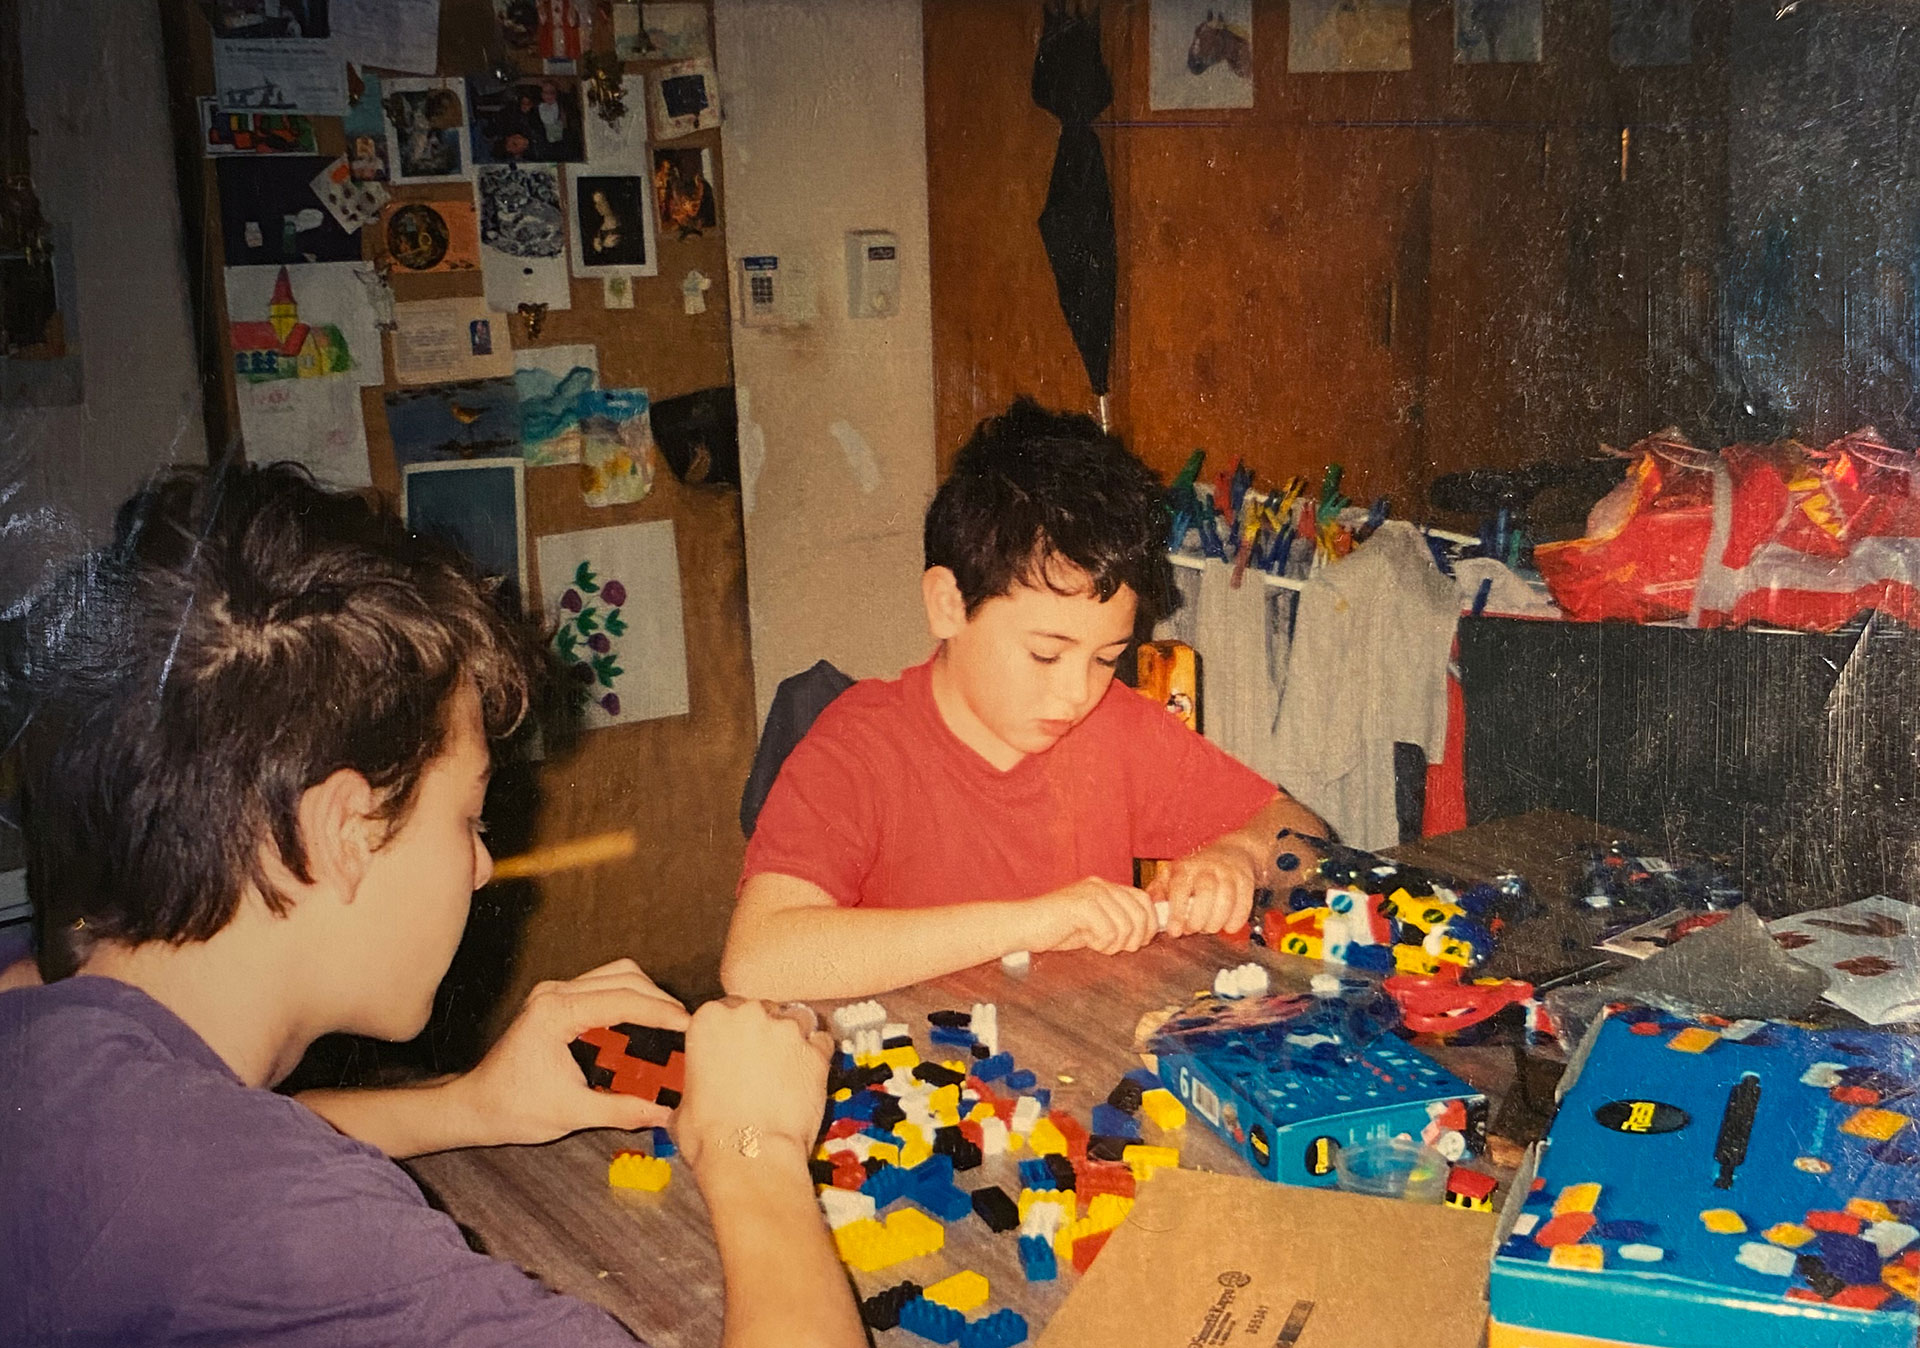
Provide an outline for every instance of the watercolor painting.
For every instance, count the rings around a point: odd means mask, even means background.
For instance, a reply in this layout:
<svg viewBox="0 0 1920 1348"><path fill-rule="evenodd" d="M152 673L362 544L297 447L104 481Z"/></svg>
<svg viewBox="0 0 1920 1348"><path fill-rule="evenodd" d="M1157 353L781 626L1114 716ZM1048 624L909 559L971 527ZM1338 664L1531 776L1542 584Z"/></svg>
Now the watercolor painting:
<svg viewBox="0 0 1920 1348"><path fill-rule="evenodd" d="M596 410L599 387L596 350L589 346L517 349L515 380L520 409L521 439L526 460L531 467L583 462L583 420Z"/></svg>
<svg viewBox="0 0 1920 1348"><path fill-rule="evenodd" d="M673 521L660 520L542 537L535 544L544 612L554 629L551 645L587 729L689 713L689 701L680 575Z"/></svg>
<svg viewBox="0 0 1920 1348"><path fill-rule="evenodd" d="M396 462L404 466L425 462L459 461L520 455L520 420L517 394L512 379L499 378L387 391L384 396L387 420Z"/></svg>

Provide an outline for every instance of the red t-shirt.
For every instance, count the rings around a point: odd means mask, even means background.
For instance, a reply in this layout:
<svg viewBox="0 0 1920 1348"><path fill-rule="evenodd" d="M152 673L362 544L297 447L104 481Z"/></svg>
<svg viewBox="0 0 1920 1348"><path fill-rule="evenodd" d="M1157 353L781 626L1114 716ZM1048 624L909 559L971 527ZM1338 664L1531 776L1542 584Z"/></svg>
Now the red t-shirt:
<svg viewBox="0 0 1920 1348"><path fill-rule="evenodd" d="M1039 896L1090 875L1130 884L1134 857L1177 858L1243 824L1274 797L1276 788L1157 705L1116 681L1090 715L1045 753L1030 755L1006 772L998 770L952 734L934 704L930 661L891 680L861 680L829 705L787 759L765 804L746 853L743 880L767 871L815 883L843 906L906 908Z"/></svg>

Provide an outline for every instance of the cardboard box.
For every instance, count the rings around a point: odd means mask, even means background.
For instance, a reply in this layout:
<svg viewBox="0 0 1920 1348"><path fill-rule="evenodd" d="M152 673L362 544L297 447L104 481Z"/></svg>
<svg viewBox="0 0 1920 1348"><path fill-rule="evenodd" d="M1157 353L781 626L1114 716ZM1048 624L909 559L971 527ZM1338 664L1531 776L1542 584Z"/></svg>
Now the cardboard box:
<svg viewBox="0 0 1920 1348"><path fill-rule="evenodd" d="M1567 1071L1555 1121L1509 1198L1491 1274L1491 1348L1582 1348L1598 1344L1680 1348L1912 1348L1920 1323L1914 1299L1920 1281L1920 1041L1875 1031L1813 1031L1758 1021L1702 1023L1635 1007L1600 1021Z"/></svg>
<svg viewBox="0 0 1920 1348"><path fill-rule="evenodd" d="M1151 1035L1147 1045L1163 1083L1241 1154L1261 1177L1287 1184L1330 1187L1336 1182L1335 1157L1340 1150L1365 1139L1403 1134L1435 1144L1452 1160L1484 1149L1486 1097L1389 1032L1355 1046L1375 1030L1354 1031L1354 1019L1367 1013L1338 998L1284 996L1244 1000L1198 999Z"/></svg>
<svg viewBox="0 0 1920 1348"><path fill-rule="evenodd" d="M1141 1187L1138 1203L1039 1338L1039 1348L1377 1348L1477 1348L1486 1329L1484 1287L1495 1222L1492 1216L1340 1193L1283 1187L1245 1178L1181 1170L1163 1172Z"/></svg>

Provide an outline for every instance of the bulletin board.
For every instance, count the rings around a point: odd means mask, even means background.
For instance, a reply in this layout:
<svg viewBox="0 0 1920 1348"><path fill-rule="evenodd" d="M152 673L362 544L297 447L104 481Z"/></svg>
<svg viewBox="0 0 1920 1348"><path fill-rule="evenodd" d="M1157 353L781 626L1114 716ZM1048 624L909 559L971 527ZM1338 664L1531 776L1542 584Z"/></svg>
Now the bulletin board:
<svg viewBox="0 0 1920 1348"><path fill-rule="evenodd" d="M542 622L563 675L557 697L577 709L500 771L488 808L495 857L599 840L598 860L485 888L442 999L455 1005L442 1046L476 1023L499 1029L531 985L629 955L683 996L711 995L743 849L736 810L755 735L737 460L660 426L691 395L732 384L722 165L710 5L515 0L163 0L173 119L212 443L259 462L295 457L333 485L380 492L419 529L449 536L513 589Z"/></svg>

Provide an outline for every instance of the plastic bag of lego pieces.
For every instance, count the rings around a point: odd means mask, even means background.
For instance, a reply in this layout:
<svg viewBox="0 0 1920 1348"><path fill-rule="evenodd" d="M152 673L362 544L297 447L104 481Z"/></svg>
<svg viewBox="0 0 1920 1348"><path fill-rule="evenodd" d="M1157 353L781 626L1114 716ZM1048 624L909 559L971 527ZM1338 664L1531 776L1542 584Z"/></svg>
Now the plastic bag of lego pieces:
<svg viewBox="0 0 1920 1348"><path fill-rule="evenodd" d="M1677 908L1713 911L1729 910L1745 900L1739 883L1710 860L1646 856L1618 842L1587 847L1580 852L1581 867L1571 891L1588 907L1635 920Z"/></svg>
<svg viewBox="0 0 1920 1348"><path fill-rule="evenodd" d="M1246 999L1204 997L1173 1015L1147 1036L1146 1049L1153 1054L1187 1053L1197 1056L1238 1044L1269 1070L1324 1070L1353 1061L1365 1047L1397 1027L1401 1017L1396 1003L1375 984L1365 979L1328 979L1325 993Z"/></svg>

